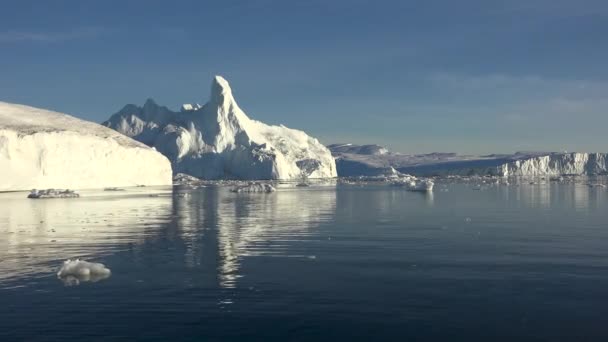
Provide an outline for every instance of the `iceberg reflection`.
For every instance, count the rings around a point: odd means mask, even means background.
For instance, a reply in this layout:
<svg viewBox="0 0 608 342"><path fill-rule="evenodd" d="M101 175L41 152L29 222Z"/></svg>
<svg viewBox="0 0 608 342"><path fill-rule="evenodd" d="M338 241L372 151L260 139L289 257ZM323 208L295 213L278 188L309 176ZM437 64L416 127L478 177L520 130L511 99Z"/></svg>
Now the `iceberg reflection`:
<svg viewBox="0 0 608 342"><path fill-rule="evenodd" d="M271 194L253 194L233 193L227 188L216 187L193 192L188 197L175 197L175 215L177 228L185 246L185 263L192 266L200 264L203 258L208 262L212 259L216 261L218 283L223 287L234 287L238 275L241 262L244 257L263 256L308 257L289 247L289 242L318 234L311 229L333 216L335 209L335 187L296 189L283 188ZM212 255L210 249L215 251L216 255Z"/></svg>
<svg viewBox="0 0 608 342"><path fill-rule="evenodd" d="M76 199L55 199L33 200L27 199L25 192L0 193L0 261L0 281L24 276L56 273L60 261L74 257L107 255L118 250L127 244L142 242L149 233L150 226L158 226L169 221L171 209L171 197L162 195L168 190L148 189L140 189L111 194L100 192L83 192L83 197ZM161 195L157 197L148 197L151 192Z"/></svg>

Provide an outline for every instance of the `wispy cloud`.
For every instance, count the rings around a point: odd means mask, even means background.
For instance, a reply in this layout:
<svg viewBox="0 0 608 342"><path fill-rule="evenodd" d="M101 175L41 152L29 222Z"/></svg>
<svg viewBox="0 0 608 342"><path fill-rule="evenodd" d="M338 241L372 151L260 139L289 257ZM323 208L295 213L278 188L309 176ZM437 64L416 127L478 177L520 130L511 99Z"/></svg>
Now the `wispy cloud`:
<svg viewBox="0 0 608 342"><path fill-rule="evenodd" d="M523 76L499 74L472 75L449 73L435 73L428 78L434 89L445 94L456 94L458 98L465 99L463 104L457 107L462 112L464 107L474 112L471 117L484 122L487 130L512 138L539 138L556 145L563 144L571 149L582 148L578 140L586 140L590 144L588 148L599 149L602 141L599 137L603 136L605 126L608 122L606 111L608 107L608 82L603 80L571 79L557 79L533 75ZM441 104L449 109L450 103ZM464 121L469 116L462 114Z"/></svg>
<svg viewBox="0 0 608 342"><path fill-rule="evenodd" d="M541 15L546 19L559 19L569 17L608 16L608 4L603 0L582 0L578 1L564 0L527 0L525 1L512 1L500 3L499 2L489 4L493 10L489 13L512 15Z"/></svg>
<svg viewBox="0 0 608 342"><path fill-rule="evenodd" d="M77 28L67 31L36 31L12 30L0 32L0 43L22 43L26 42L35 43L55 43L74 40L95 38L113 31L109 29L94 27L83 27L81 28Z"/></svg>
<svg viewBox="0 0 608 342"><path fill-rule="evenodd" d="M549 98L588 99L605 99L608 92L608 82L601 80L573 79L557 79L544 77L536 75L513 75L496 73L490 74L472 75L444 72L436 72L428 75L427 80L434 87L458 92L471 95L480 94L498 94L507 95L510 101L526 98L544 99Z"/></svg>

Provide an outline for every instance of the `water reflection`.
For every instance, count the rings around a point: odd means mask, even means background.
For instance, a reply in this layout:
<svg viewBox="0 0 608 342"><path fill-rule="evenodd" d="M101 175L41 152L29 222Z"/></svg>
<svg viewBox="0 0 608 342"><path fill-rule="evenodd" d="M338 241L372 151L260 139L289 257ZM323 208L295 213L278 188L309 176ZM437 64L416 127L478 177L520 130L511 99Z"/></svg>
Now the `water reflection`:
<svg viewBox="0 0 608 342"><path fill-rule="evenodd" d="M301 257L310 257L306 255L300 255L291 250L286 242L292 239L302 239L315 234L314 228L320 223L331 218L335 210L335 190L332 186L315 189L283 189L271 194L237 194L229 192L227 188L208 188L203 191L193 192L188 197L176 197L175 210L176 223L185 247L185 262L190 265L200 264L208 247L217 244L217 256L211 257L217 261L218 282L220 286L228 288L235 286L238 277L241 260L245 257L264 256Z"/></svg>
<svg viewBox="0 0 608 342"><path fill-rule="evenodd" d="M98 257L115 251L126 244L141 242L151 225L168 222L171 208L171 200L169 196L149 197L148 193L166 194L166 190L147 189L118 194L109 195L99 192L82 193L82 197L78 199L49 199L35 200L27 199L25 193L0 193L0 281L30 274L54 274L59 262L76 256L85 257Z"/></svg>
<svg viewBox="0 0 608 342"><path fill-rule="evenodd" d="M84 275L71 275L63 277L57 277L62 281L65 286L78 286L82 282L90 282L94 283L109 278L110 274L88 274Z"/></svg>
<svg viewBox="0 0 608 342"><path fill-rule="evenodd" d="M23 193L0 194L0 283L26 277L53 276L61 261L78 256L93 261L97 258L107 258L107 264L130 262L130 267L164 267L165 272L187 269L166 281L180 281L188 284L232 288L236 286L246 260L258 257L277 257L316 258L302 242L318 239L321 233L318 227L339 217L341 226L332 228L335 235L356 225L373 237L376 227L399 227L404 223L448 210L451 216L435 226L449 226L448 218L458 222L480 208L491 214L499 214L502 207L509 206L547 209L566 205L581 210L604 205L607 191L602 188L591 188L583 184L557 184L545 183L493 187L483 191L471 191L470 187L457 185L435 193L416 193L386 186L353 187L349 186L313 186L309 188L281 187L273 194L236 194L223 187L211 187L195 190L176 189L156 190L152 189L130 190L119 193L83 193L81 199L28 200ZM141 281L159 281L140 274ZM394 233L399 235L402 230L395 228ZM160 194L150 198L150 192Z"/></svg>
<svg viewBox="0 0 608 342"><path fill-rule="evenodd" d="M528 181L515 183L509 186L499 187L496 189L502 194L502 198L506 201L515 203L520 207L524 207L546 209L565 205L580 211L587 211L592 208L596 208L606 200L607 192L605 188L599 187L590 187L585 181L579 180L580 181L568 183L544 182L530 184Z"/></svg>
<svg viewBox="0 0 608 342"><path fill-rule="evenodd" d="M118 193L88 192L78 199L58 199L36 200L26 199L23 193L0 193L0 282L6 283L27 279L32 282L39 278L54 278L62 261L76 256L88 261L103 261L110 267L124 264L126 259L134 267L167 267L171 269L198 269L193 273L180 273L180 282L206 284L228 288L235 287L243 259L249 257L313 257L300 250L289 248L290 241L307 239L316 236L315 227L334 216L336 203L335 186L302 188L282 188L273 194L235 194L222 187L212 187L196 190L172 190L134 189ZM63 279L67 285L74 285L84 281L99 281L96 277ZM153 281L142 276L136 281Z"/></svg>

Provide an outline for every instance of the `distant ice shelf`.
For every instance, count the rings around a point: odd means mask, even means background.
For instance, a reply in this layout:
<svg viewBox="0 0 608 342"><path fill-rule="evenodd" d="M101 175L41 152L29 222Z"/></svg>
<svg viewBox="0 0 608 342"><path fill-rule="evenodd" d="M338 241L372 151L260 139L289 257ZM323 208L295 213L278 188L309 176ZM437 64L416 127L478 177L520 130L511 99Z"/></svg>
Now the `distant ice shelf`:
<svg viewBox="0 0 608 342"><path fill-rule="evenodd" d="M396 153L377 145L334 144L329 146L336 160L337 169L339 177L368 176L385 176L397 173L409 174L419 176L446 175L489 175L506 177L515 176L549 176L572 175L599 175L608 173L607 153L518 152L513 154L495 154L482 156L468 155L460 155L453 153L408 154Z"/></svg>

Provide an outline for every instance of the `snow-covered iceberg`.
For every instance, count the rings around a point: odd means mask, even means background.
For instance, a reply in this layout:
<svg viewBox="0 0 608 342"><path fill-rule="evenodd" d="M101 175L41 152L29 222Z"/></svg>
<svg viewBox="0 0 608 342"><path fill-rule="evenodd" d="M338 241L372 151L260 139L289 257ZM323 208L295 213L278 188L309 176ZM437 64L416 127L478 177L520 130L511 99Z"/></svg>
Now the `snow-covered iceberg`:
<svg viewBox="0 0 608 342"><path fill-rule="evenodd" d="M233 97L231 88L224 78L217 76L212 81L210 100L203 106L187 105L179 112L172 111L149 100L142 107L127 105L103 124L158 150L170 159L175 173L183 173L204 179L299 179L303 174L310 178L337 177L335 162L329 150L316 139L301 131L282 126L272 126L250 119L239 107Z"/></svg>
<svg viewBox="0 0 608 342"><path fill-rule="evenodd" d="M101 188L109 186L134 186L138 184L153 185L171 185L171 166L167 158L145 145L98 124L78 119L69 115L22 105L0 102L0 191L21 190L29 190L35 188L68 188L72 189L93 188Z"/></svg>

